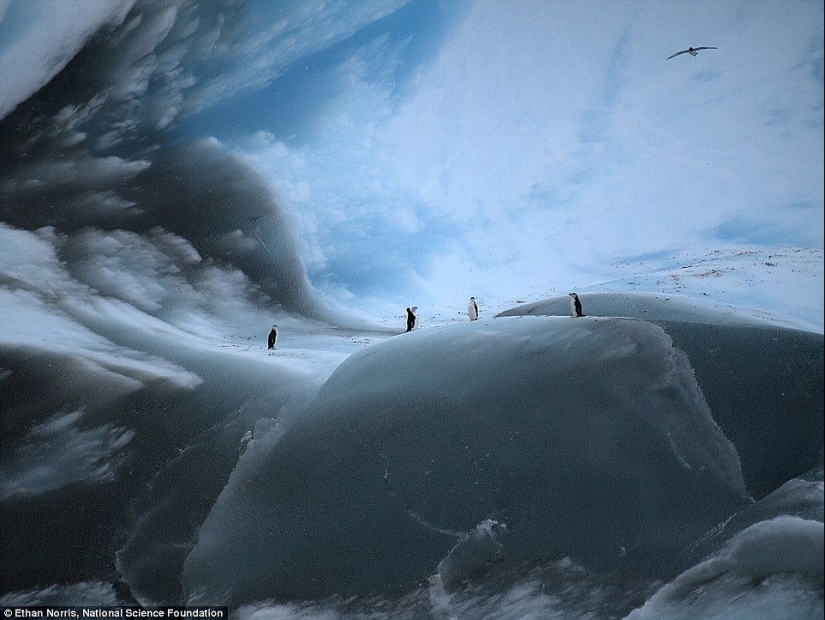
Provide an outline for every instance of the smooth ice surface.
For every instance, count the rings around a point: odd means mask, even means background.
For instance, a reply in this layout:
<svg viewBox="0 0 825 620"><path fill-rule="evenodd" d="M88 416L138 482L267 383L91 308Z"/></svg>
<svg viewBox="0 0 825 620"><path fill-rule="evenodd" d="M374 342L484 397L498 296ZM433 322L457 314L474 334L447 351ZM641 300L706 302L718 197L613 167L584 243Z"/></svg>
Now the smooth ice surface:
<svg viewBox="0 0 825 620"><path fill-rule="evenodd" d="M505 526L494 560L514 564L568 555L594 568L646 575L671 571L673 553L748 501L736 451L714 422L685 356L674 348L662 328L634 319L520 317L481 321L400 335L348 358L331 376L301 419L262 451L254 439L200 531L199 541L184 564L183 583L187 602L250 602L269 593L281 597L311 597L402 590L435 573L439 563L467 533L489 518ZM484 560L473 570L484 571Z"/></svg>
<svg viewBox="0 0 825 620"><path fill-rule="evenodd" d="M701 545L703 554L715 547L709 555L660 589L644 606L628 615L627 620L710 618L715 619L741 619L768 616L781 619L816 619L822 614L821 584L823 561L823 494L822 465L803 478L796 478L727 521L723 526L709 533L708 540Z"/></svg>
<svg viewBox="0 0 825 620"><path fill-rule="evenodd" d="M687 297L680 294L594 292L580 295L587 313L593 317L624 316L643 318L661 326L690 359L700 386L717 422L737 447L749 492L759 497L811 466L822 452L823 419L814 403L823 401L822 386L816 377L823 373L822 335L805 330L791 329L782 317L768 313L754 314L748 311L710 302L702 296ZM552 316L569 314L569 301L566 296L546 299L504 311L498 316Z"/></svg>

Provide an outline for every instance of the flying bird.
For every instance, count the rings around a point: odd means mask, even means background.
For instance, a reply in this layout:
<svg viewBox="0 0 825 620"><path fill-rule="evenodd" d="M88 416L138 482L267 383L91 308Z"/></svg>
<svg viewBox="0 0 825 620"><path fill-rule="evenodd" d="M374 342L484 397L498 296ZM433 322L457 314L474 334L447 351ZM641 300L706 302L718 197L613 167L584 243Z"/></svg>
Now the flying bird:
<svg viewBox="0 0 825 620"><path fill-rule="evenodd" d="M687 49L678 52L668 57L667 59L670 59L682 54L687 53L691 54L692 56L696 56L699 50L714 49L719 49L716 47L705 46L701 47L690 47Z"/></svg>

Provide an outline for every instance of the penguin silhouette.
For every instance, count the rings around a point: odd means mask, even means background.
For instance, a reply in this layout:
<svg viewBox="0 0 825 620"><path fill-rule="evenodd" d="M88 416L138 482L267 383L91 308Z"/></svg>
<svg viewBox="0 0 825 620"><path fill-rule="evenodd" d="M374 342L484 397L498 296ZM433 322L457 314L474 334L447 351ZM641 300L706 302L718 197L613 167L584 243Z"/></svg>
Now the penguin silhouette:
<svg viewBox="0 0 825 620"><path fill-rule="evenodd" d="M406 332L412 331L416 325L417 317L415 313L418 307L407 307L406 310L407 315L406 324Z"/></svg>

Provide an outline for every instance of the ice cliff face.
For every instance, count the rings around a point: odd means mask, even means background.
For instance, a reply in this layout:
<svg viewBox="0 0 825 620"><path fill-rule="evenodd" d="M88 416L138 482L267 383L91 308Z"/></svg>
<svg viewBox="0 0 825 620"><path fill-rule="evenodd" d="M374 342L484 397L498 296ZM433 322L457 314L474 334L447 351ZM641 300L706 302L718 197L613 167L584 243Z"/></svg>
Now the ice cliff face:
<svg viewBox="0 0 825 620"><path fill-rule="evenodd" d="M821 461L823 426L823 337L821 333L781 327L769 314L761 318L732 307L721 307L702 298L666 294L596 293L583 296L586 312L595 316L621 316L641 319L659 324L672 339L675 347L686 353L715 420L737 448L748 492L755 498L760 498ZM570 312L566 296L525 305L503 312L498 316L564 316Z"/></svg>
<svg viewBox="0 0 825 620"><path fill-rule="evenodd" d="M736 450L714 421L688 361L661 327L640 320L603 318L511 317L454 325L397 336L350 357L334 372L300 420L283 432L265 432L253 440L202 527L199 540L183 566L184 596L189 603L243 602L269 597L311 597L405 590L449 565L453 579L497 567L567 556L597 570L661 576L677 571L674 555L710 528L749 503Z"/></svg>

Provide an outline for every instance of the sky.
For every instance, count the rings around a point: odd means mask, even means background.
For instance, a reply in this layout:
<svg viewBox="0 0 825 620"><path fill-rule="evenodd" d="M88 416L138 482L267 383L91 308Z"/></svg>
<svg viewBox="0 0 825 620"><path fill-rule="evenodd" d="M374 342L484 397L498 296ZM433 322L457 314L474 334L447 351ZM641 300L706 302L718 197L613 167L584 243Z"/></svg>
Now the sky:
<svg viewBox="0 0 825 620"><path fill-rule="evenodd" d="M72 181L82 186L84 225L129 228L128 214L146 209L117 185L170 167L184 146L217 152L258 175L256 182L271 193L282 219L277 229L226 228L224 243L272 245L273 236L287 234L311 287L327 298L366 309L412 305L465 309L470 294L482 301L532 299L579 289L616 277L615 265L702 254L722 249L823 248L823 7L822 2L750 0L742 2L499 0L332 2L271 0L149 3L142 0L0 0L0 116L20 147L5 156L0 187L5 201L27 196L33 182L59 189ZM43 199L19 200L1 218L12 226L32 229L56 223L42 215ZM134 230L157 224L182 236L195 225L156 211ZM690 46L715 46L698 54L667 57ZM224 221L235 207L227 201L215 205Z"/></svg>

